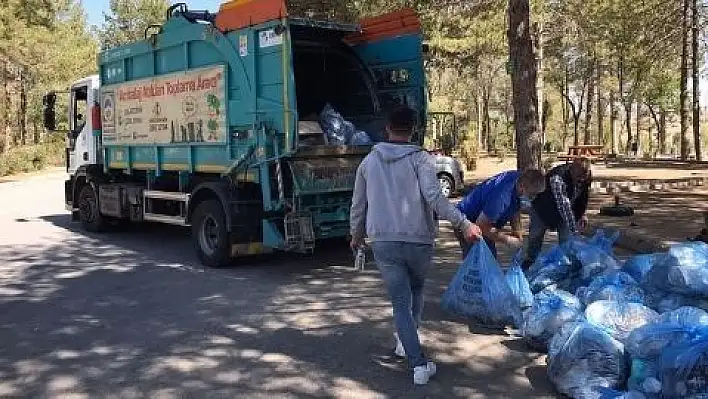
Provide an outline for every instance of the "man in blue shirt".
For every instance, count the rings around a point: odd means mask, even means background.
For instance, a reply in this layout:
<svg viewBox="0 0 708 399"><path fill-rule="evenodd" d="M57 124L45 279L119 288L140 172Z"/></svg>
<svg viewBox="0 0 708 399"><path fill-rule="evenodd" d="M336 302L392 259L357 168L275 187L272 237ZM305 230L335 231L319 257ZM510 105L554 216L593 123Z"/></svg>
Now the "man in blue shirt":
<svg viewBox="0 0 708 399"><path fill-rule="evenodd" d="M476 186L469 194L464 197L458 205L458 209L466 216L468 220L478 225L482 231L485 241L495 257L497 256L496 243L502 243L517 249L522 246L521 210L528 207L537 194L545 191L545 177L539 169L527 169L522 172L516 171L507 171L490 178ZM463 252L463 259L467 256L472 244L468 243L460 232L455 232ZM507 223L511 223L512 234L505 234L500 231Z"/></svg>

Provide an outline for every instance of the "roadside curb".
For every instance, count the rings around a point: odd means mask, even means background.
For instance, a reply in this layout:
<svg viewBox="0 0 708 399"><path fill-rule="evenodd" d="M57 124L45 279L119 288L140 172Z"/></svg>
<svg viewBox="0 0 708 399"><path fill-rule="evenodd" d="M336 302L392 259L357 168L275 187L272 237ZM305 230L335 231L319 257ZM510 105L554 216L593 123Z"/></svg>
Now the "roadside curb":
<svg viewBox="0 0 708 399"><path fill-rule="evenodd" d="M4 176L0 177L0 184L4 183L8 183L22 181L40 177L49 176L56 174L66 174L66 169L63 167L50 167L45 169L31 172L12 175Z"/></svg>
<svg viewBox="0 0 708 399"><path fill-rule="evenodd" d="M636 232L626 228L619 228L612 226L607 226L600 223L590 223L588 227L590 234L594 234L599 229L607 231L618 231L620 234L618 239L615 244L617 247L637 253L647 253L666 252L673 243L668 240L664 240L641 233Z"/></svg>
<svg viewBox="0 0 708 399"><path fill-rule="evenodd" d="M687 177L689 178L665 179L636 179L620 181L600 180L592 183L591 192L594 194L605 194L635 192L664 191L675 189L682 189L708 186L708 177Z"/></svg>

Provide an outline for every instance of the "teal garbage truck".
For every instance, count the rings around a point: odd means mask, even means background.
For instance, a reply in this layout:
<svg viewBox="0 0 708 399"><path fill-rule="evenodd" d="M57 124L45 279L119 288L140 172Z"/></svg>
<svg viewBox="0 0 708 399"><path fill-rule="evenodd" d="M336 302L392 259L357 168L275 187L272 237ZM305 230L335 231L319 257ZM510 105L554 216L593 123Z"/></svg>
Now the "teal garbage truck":
<svg viewBox="0 0 708 399"><path fill-rule="evenodd" d="M350 205L356 169L373 144L384 139L386 111L403 104L416 109L421 118L414 139L422 145L425 127L426 99L421 28L416 14L408 9L350 24L291 17L282 0L237 1L222 4L217 13L190 10L183 2L170 7L163 25L149 27L142 40L100 52L97 75L76 81L67 91L48 92L44 98L44 124L47 129L58 132L55 111L58 100L68 101L68 117L65 195L67 209L88 231L99 232L120 221L163 223L190 227L196 253L203 264L214 267L226 266L235 257L277 251L311 252L321 240L347 237Z"/></svg>

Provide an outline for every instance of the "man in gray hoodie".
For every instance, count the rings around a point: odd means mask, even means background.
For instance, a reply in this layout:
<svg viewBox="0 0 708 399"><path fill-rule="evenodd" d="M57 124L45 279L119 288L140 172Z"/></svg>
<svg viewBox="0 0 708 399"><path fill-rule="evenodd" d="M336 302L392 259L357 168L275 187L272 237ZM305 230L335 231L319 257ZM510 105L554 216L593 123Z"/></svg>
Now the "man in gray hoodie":
<svg viewBox="0 0 708 399"><path fill-rule="evenodd" d="M396 354L407 357L413 371L415 384L423 386L436 371L435 364L427 360L422 350L417 330L423 309L423 290L426 274L432 263L434 244L438 228L435 215L452 223L453 227L462 231L465 238L470 242L478 240L481 236L480 228L472 223L451 203L443 195L436 176L434 158L421 147L410 143L416 120L415 111L407 107L399 107L390 114L387 127L389 142L377 144L357 169L351 212L351 247L356 248L362 245L365 235L371 240L374 256L392 302L397 336Z"/></svg>

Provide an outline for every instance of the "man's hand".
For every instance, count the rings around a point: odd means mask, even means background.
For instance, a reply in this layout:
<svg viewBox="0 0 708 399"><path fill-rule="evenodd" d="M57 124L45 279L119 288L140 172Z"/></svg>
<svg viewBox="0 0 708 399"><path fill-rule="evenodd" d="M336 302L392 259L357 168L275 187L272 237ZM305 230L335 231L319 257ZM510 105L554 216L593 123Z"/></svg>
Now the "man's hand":
<svg viewBox="0 0 708 399"><path fill-rule="evenodd" d="M579 232L583 232L586 228L588 223L588 218L585 216L584 216L578 220L577 225L577 229Z"/></svg>
<svg viewBox="0 0 708 399"><path fill-rule="evenodd" d="M520 238L513 235L504 235L503 238L504 243L514 249L518 249L522 247L523 245L523 240Z"/></svg>
<svg viewBox="0 0 708 399"><path fill-rule="evenodd" d="M470 243L478 241L482 236L482 231L478 225L471 222L463 233L465 240Z"/></svg>

